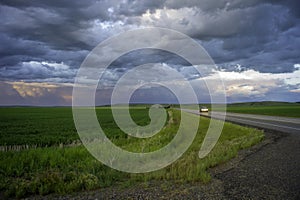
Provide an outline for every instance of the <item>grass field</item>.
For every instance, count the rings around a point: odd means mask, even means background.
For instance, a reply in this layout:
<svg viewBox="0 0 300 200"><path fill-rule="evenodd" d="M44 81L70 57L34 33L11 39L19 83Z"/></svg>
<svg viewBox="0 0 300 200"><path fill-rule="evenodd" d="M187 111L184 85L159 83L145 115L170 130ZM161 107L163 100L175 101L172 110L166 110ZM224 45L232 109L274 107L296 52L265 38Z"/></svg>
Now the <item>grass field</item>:
<svg viewBox="0 0 300 200"><path fill-rule="evenodd" d="M64 144L70 144L79 139L73 120L71 108L61 107L52 108L24 107L18 108L0 108L0 145L33 145L39 147L43 147ZM108 137L117 138L121 135L123 135L121 130L114 128L117 126L113 119L111 110L108 108L101 108L97 108L97 115L100 123L104 130L108 135ZM136 123L142 126L148 124L149 120L148 111L144 108L131 108L131 116Z"/></svg>
<svg viewBox="0 0 300 200"><path fill-rule="evenodd" d="M72 110L69 108L53 108L21 107L19 108L0 108L0 145L21 145L25 144L32 145L36 145L41 147L46 146L51 146L55 144L66 143L64 144L70 143L75 140L79 139L76 131L72 117Z"/></svg>
<svg viewBox="0 0 300 200"><path fill-rule="evenodd" d="M1 145L22 145L29 144L35 147L19 151L0 151L0 191L7 197L22 197L35 194L44 195L51 193L63 194L78 191L89 190L116 185L128 186L140 182L146 182L150 180L163 180L179 182L193 181L208 182L211 176L206 170L236 156L239 149L246 148L257 143L263 139L263 132L255 129L243 127L229 123L225 124L221 137L212 152L203 159L198 159L198 152L211 119L201 118L198 132L194 141L186 153L179 159L168 167L154 172L143 174L129 174L112 169L102 164L90 155L84 147L80 145L66 147L59 144L69 144L78 139L72 119L71 108L0 108L0 129ZM127 136L117 127L113 120L110 108L97 108L97 115L100 123L108 137L116 144L122 148L137 152L153 151L169 143L175 135L180 123L180 110L169 110L172 114L173 119L171 123L167 123L164 129L156 135L148 139L138 139ZM142 108L135 108L130 110L131 115L137 124L144 125L149 124L148 109Z"/></svg>
<svg viewBox="0 0 300 200"><path fill-rule="evenodd" d="M300 103L280 102L268 101L265 101L261 102L254 102L238 103L226 104L227 112L243 113L248 114L253 114L268 115L273 116L294 117L300 117ZM223 111L222 104L221 106L217 104L215 106L215 111ZM211 111L211 105L209 104L200 104L200 106L204 106L208 107ZM179 107L179 105L174 105L174 107ZM222 108L218 108L218 107L218 106Z"/></svg>
<svg viewBox="0 0 300 200"><path fill-rule="evenodd" d="M295 117L300 117L300 103L296 103L276 102L254 102L252 103L244 103L228 104L227 107L227 111L230 112L242 113L251 114L257 114L274 116Z"/></svg>

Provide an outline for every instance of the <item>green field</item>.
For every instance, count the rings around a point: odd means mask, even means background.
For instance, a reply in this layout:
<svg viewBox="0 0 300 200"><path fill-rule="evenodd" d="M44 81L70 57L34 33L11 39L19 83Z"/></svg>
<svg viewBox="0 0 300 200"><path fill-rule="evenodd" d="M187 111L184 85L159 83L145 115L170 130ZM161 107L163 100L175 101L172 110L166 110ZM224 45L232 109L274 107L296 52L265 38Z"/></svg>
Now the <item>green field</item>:
<svg viewBox="0 0 300 200"><path fill-rule="evenodd" d="M265 101L261 102L255 102L235 103L227 104L226 107L227 112L231 112L249 114L253 114L266 115L273 116L294 117L300 117L300 103L282 102L268 101ZM214 107L215 105L214 111L224 111L223 105L215 104ZM205 106L209 108L210 111L211 109L211 105L209 104L201 104L198 106ZM173 107L175 107L179 108L181 106L177 105L173 105Z"/></svg>
<svg viewBox="0 0 300 200"><path fill-rule="evenodd" d="M246 148L257 143L262 140L264 136L263 132L256 129L248 128L229 123L225 124L222 134L217 144L211 153L203 159L198 159L198 153L209 124L210 119L201 118L198 132L194 141L186 153L179 159L168 167L154 172L142 174L133 174L121 172L110 168L102 164L90 155L88 151L80 144L72 145L78 138L72 118L71 108L0 108L0 141L2 146L13 145L27 145L29 149L22 149L18 151L0 151L0 196L11 197L22 197L35 194L44 195L52 193L64 194L77 191L91 190L104 187L113 187L114 185L131 186L141 182L146 182L150 180L184 182L193 181L208 182L211 177L207 170L236 156L239 149ZM121 131L114 122L110 108L97 108L98 119L106 134L114 143L123 148L135 152L149 152L161 148L170 142L175 135L180 123L180 110L168 110L172 115L173 120L166 123L165 128L153 137L146 139L139 139L128 136ZM148 108L135 108L130 110L131 116L137 124L144 125L149 123ZM195 115L191 117L199 117Z"/></svg>
<svg viewBox="0 0 300 200"><path fill-rule="evenodd" d="M300 117L300 103L296 103L276 102L254 102L252 103L244 103L228 104L227 107L227 111L230 112L240 113L253 114L257 114L274 116L295 117Z"/></svg>
<svg viewBox="0 0 300 200"><path fill-rule="evenodd" d="M21 107L19 108L0 108L0 145L22 145L24 144L42 146L51 146L55 144L64 143L66 144L78 139L79 139L76 131L72 117L72 110L69 108L53 108Z"/></svg>

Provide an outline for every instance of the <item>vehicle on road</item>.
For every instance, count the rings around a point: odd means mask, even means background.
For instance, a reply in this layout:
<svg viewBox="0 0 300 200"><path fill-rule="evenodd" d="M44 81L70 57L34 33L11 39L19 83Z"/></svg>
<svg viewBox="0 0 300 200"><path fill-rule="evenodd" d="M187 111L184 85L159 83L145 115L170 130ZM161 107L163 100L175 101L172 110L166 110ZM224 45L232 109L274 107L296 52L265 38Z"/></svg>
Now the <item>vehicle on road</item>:
<svg viewBox="0 0 300 200"><path fill-rule="evenodd" d="M202 112L208 112L208 108L204 106L201 106L199 111Z"/></svg>

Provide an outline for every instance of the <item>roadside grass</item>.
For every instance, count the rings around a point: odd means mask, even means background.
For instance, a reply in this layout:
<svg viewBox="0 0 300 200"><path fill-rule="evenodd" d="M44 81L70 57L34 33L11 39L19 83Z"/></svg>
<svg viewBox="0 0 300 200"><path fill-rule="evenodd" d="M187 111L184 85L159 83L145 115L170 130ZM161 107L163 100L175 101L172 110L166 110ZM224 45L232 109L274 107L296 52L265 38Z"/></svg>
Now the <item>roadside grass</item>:
<svg viewBox="0 0 300 200"><path fill-rule="evenodd" d="M56 146L17 151L0 152L0 190L7 197L23 197L36 194L43 195L53 193L64 194L79 191L89 190L117 185L130 186L140 182L147 182L151 180L161 180L181 182L199 181L205 183L210 181L211 177L207 169L225 162L237 155L238 150L249 147L261 141L264 136L263 132L256 129L243 127L226 122L221 137L212 152L206 157L202 159L198 159L198 153L205 135L208 128L210 119L201 117L200 124L197 135L189 149L177 161L165 168L154 172L142 174L133 174L121 172L110 168L102 164L90 155L84 147L80 146L65 148L60 148ZM128 137L117 128L115 124L111 122L112 118L110 108L104 109L97 109L98 114L106 117L99 118L100 123L106 124L107 134L113 142L125 149L139 152L152 151L166 145L175 135L180 122L180 111L176 110L169 110L172 114L173 119L171 124L167 124L163 130L152 138L142 140L142 142L137 139ZM141 124L145 124L149 123L147 109L136 109L131 112L137 122ZM199 117L194 114L193 117ZM114 136L118 133L118 137ZM146 145L147 149L143 149Z"/></svg>

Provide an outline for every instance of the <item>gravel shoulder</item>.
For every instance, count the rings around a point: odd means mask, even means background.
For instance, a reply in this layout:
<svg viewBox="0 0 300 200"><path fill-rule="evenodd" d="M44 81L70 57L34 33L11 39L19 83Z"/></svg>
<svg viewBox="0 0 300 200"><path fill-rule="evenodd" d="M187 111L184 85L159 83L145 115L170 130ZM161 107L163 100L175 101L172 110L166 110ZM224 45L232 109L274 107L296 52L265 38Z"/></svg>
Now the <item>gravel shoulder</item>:
<svg viewBox="0 0 300 200"><path fill-rule="evenodd" d="M286 199L300 199L300 134L289 134L277 132L273 132L267 131L265 140L259 144L247 149L240 151L237 157L226 163L210 170L212 174L212 181L206 185L198 182L181 184L182 183L161 182L163 181L138 184L129 188L123 188L118 186L64 196L59 196L53 195L42 197L34 197L34 199Z"/></svg>

